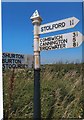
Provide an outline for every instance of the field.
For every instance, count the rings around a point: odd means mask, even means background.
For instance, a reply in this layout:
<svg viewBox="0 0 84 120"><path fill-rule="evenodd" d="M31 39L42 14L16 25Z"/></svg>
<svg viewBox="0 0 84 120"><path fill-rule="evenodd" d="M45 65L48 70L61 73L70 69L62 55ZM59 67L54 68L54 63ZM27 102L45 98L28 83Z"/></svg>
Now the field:
<svg viewBox="0 0 84 120"><path fill-rule="evenodd" d="M61 64L42 65L41 68L41 81L40 79L41 87L41 117L46 119L49 120L53 119L56 120L63 118L84 118L84 87L83 80L84 64L65 64L59 63ZM13 120L17 120L20 118L22 118L22 120L33 118L33 104L34 84L34 73L32 67L31 69L19 70L7 70L3 71L3 90L4 104L4 119L6 120L8 119Z"/></svg>

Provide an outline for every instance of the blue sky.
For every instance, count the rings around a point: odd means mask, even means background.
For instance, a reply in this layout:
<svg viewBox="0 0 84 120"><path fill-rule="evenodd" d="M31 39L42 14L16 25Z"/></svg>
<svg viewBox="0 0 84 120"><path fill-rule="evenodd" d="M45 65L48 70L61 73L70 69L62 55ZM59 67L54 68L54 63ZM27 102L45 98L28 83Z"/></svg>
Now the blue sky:
<svg viewBox="0 0 84 120"><path fill-rule="evenodd" d="M32 48L33 42L33 26L31 21L30 18L33 13L36 9L39 11L40 15L42 18L43 19L42 24L52 22L59 20L65 19L66 18L73 17L73 16L79 19L80 21L75 27L70 29L58 31L57 32L49 33L42 35L39 36L41 37L50 36L60 34L76 31L80 31L82 34L82 2L61 2L57 2L51 3L47 2L41 2L37 3L31 2L10 2L4 2L6 3L2 3L2 31L3 29L2 36L2 48L3 52L10 52L28 54L33 54L33 46ZM44 51L41 52L41 61L45 63L45 62L47 63L55 61L67 61L71 62L76 61L81 61L82 59L82 44L80 47L76 48L64 49L60 50Z"/></svg>

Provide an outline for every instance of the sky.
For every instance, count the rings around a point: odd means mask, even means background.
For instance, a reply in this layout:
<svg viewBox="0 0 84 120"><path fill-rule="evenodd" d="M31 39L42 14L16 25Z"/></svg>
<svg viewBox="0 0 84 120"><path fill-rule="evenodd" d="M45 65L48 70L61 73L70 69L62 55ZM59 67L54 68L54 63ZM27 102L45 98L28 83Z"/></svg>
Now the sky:
<svg viewBox="0 0 84 120"><path fill-rule="evenodd" d="M46 0L48 1L44 0L2 0L2 2L82 2L84 0Z"/></svg>
<svg viewBox="0 0 84 120"><path fill-rule="evenodd" d="M26 54L32 54L33 56L33 27L32 22L30 19L35 10L38 10L43 20L41 24L45 24L47 23L56 21L68 18L73 16L79 19L81 21L73 28L72 28L65 30L58 31L41 35L40 34L41 39L43 37L50 36L67 33L70 32L78 31L82 33L82 2L50 2L52 3L46 2L3 2L2 5L2 51L5 52L10 52ZM82 45L77 48L72 48L57 50L41 51L41 62L43 63L62 62L71 62L75 61L77 62L82 60Z"/></svg>

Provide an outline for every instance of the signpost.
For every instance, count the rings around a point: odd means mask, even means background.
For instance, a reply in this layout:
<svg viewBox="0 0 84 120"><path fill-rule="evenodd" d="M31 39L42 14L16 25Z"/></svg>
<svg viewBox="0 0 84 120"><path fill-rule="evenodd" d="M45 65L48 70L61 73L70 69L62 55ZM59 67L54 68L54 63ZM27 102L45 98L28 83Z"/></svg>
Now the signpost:
<svg viewBox="0 0 84 120"><path fill-rule="evenodd" d="M40 120L41 118L41 109L40 94L40 56L39 41L39 27L42 20L40 16L39 15L38 11L36 10L33 14L30 19L31 19L34 26L34 120Z"/></svg>
<svg viewBox="0 0 84 120"><path fill-rule="evenodd" d="M69 18L68 18L61 20L49 23L41 25L40 26L39 30L39 34L42 34L56 31L67 29L75 27L76 25L79 21L77 18L73 17Z"/></svg>
<svg viewBox="0 0 84 120"><path fill-rule="evenodd" d="M74 32L68 33L58 35L52 36L41 38L40 37L39 47L40 45L40 50L52 50L59 49L68 48L72 48L80 46L82 42L82 34L78 31Z"/></svg>
<svg viewBox="0 0 84 120"><path fill-rule="evenodd" d="M79 31L68 33L52 36L41 38L39 38L39 35L42 34L56 31L72 28L76 26L76 24L80 21L76 18L74 17L63 19L65 20L61 20L49 23L42 25L40 25L42 20L42 19L39 14L37 10L33 13L33 14L30 19L32 20L32 24L34 25L34 120L41 120L41 109L40 92L40 51L43 50L51 50L67 48L72 48L80 46L82 42L82 35Z"/></svg>

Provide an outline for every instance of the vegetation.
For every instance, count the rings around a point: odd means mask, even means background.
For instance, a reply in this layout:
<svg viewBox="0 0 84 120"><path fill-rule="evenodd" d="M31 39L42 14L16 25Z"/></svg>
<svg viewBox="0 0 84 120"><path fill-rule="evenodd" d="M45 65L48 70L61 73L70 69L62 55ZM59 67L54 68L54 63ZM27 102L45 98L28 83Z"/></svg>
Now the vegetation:
<svg viewBox="0 0 84 120"><path fill-rule="evenodd" d="M61 64L43 65L41 67L41 117L43 118L47 118L47 120L56 119L58 120L60 118L84 118L84 95L83 97L84 87L83 80L84 64L65 64L59 63ZM27 120L30 118L33 118L33 104L34 84L34 76L33 69L26 69L24 70L7 70L3 71L3 84L4 108L4 119L6 120L8 119L13 120L17 120L18 118L22 118L23 120L27 118Z"/></svg>

